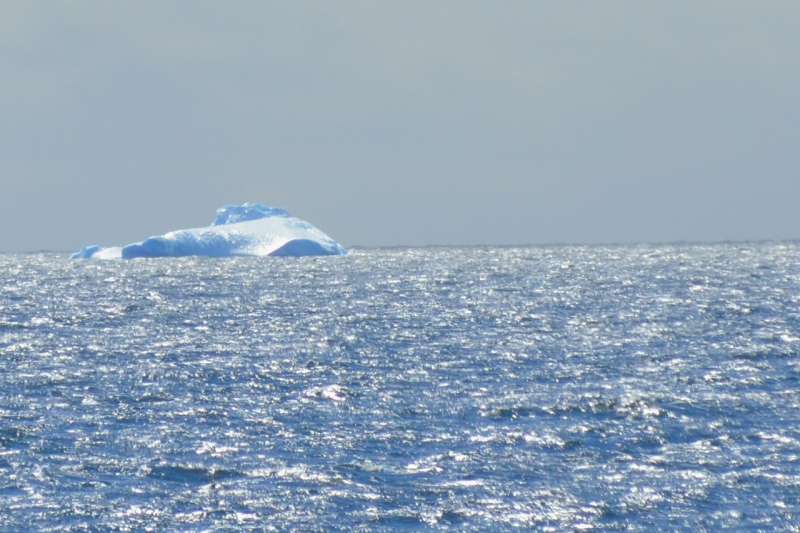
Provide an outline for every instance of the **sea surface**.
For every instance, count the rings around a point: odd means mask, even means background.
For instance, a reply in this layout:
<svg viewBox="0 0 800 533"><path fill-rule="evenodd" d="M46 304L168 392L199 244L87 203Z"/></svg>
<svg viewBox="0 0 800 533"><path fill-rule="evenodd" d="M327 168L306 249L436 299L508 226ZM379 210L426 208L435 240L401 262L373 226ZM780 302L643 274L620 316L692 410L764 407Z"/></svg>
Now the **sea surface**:
<svg viewBox="0 0 800 533"><path fill-rule="evenodd" d="M355 249L347 257L319 258L154 259L126 261L72 261L64 254L0 255L0 531L399 530L717 530L721 529L800 530L800 243L757 243L751 244L580 247Z"/></svg>

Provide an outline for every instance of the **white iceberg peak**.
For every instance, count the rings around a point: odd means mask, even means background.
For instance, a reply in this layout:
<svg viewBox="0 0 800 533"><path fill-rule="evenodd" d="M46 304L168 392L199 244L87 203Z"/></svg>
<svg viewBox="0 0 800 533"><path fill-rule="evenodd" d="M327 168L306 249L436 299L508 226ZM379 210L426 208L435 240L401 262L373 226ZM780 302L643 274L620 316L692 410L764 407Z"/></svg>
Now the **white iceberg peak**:
<svg viewBox="0 0 800 533"><path fill-rule="evenodd" d="M212 224L214 226L230 224L270 217L290 217L289 212L283 209L271 207L258 203L251 203L247 202L240 205L227 205L216 210L216 217Z"/></svg>
<svg viewBox="0 0 800 533"><path fill-rule="evenodd" d="M88 246L72 255L74 259L98 258L103 259L120 258L201 256L216 257L239 256L300 256L343 255L347 252L341 245L310 223L292 216L284 209L270 207L257 203L246 203L239 205L228 205L217 210L217 215L211 226L206 227L177 230L122 247L103 248L97 245Z"/></svg>

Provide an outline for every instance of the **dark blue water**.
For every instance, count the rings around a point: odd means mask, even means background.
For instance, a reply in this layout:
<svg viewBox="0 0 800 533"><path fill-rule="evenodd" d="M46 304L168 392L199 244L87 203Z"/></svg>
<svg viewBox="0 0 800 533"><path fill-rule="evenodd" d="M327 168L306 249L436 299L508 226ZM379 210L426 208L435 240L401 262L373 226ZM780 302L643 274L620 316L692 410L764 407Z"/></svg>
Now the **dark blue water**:
<svg viewBox="0 0 800 533"><path fill-rule="evenodd" d="M0 529L130 530L285 529L326 530L430 528L453 529L783 529L800 528L800 244L677 246L357 250L342 259L171 259L84 263L53 254L0 256Z"/></svg>

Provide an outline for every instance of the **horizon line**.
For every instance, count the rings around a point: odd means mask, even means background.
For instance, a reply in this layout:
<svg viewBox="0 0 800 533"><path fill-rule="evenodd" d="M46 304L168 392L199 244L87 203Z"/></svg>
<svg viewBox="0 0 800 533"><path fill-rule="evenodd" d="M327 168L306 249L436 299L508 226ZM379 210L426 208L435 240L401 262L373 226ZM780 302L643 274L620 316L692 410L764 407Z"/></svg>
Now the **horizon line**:
<svg viewBox="0 0 800 533"><path fill-rule="evenodd" d="M448 244L438 243L413 245L413 244L371 245L355 244L344 246L348 249L409 249L418 248L422 249L431 248L535 248L558 247L611 247L634 246L667 246L686 245L690 246L736 244L796 243L800 242L800 238L786 238L782 239L770 238L751 239L697 240L686 239L657 241L616 241L594 242L580 242L558 241L534 243L510 243L492 244L486 243L464 244ZM40 249L35 250L0 250L0 254L21 254L28 255L41 253L64 254L71 254L76 250Z"/></svg>

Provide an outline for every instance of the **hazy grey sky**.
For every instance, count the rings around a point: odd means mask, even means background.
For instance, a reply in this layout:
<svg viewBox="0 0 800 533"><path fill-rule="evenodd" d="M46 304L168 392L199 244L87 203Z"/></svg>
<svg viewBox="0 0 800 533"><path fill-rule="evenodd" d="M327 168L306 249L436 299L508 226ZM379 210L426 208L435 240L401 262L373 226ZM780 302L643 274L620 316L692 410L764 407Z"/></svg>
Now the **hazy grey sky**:
<svg viewBox="0 0 800 533"><path fill-rule="evenodd" d="M290 209L347 245L583 242L800 238L800 1L573 2L569 1L215 2L146 2L3 2L0 28L0 250L73 249L88 243L122 244L164 231L210 223L216 207L226 203L258 201Z"/></svg>

